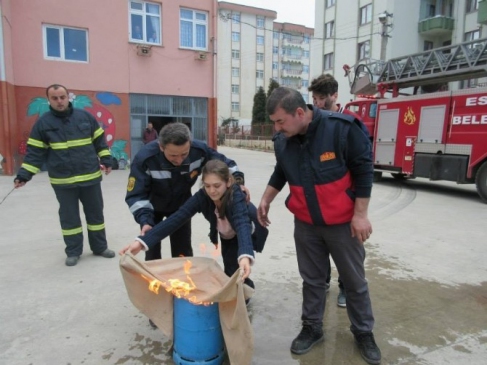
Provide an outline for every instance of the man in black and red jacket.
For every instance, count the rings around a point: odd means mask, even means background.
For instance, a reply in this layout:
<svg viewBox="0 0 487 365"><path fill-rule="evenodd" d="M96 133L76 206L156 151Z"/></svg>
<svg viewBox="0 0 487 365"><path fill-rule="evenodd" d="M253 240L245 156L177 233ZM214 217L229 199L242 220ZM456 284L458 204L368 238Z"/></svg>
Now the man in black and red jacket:
<svg viewBox="0 0 487 365"><path fill-rule="evenodd" d="M290 88L281 87L274 90L267 101L267 111L278 133L274 139L276 166L263 195L258 209L259 221L264 226L269 225L268 215L270 204L287 182L291 193L286 200L286 206L295 216L294 236L299 270L303 280L302 329L291 345L291 353L302 354L308 352L314 344L323 341L323 317L326 299L326 282L330 253L335 263L347 292L347 307L353 335L363 358L370 364L380 364L381 354L372 333L374 321L364 267L365 254L364 243L370 236L373 230L367 215L372 186L373 170L370 140L361 129L358 121L351 116L322 110L305 103L300 93Z"/></svg>

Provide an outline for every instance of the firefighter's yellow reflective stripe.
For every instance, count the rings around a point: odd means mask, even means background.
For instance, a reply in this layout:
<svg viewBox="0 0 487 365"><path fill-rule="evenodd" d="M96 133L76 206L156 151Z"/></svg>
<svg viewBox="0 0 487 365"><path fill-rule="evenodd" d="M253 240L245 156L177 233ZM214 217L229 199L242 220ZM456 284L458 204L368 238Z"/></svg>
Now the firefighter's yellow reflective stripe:
<svg viewBox="0 0 487 365"><path fill-rule="evenodd" d="M99 231L105 229L105 224L103 223L104 224L93 225L87 224L87 226L88 230L93 231Z"/></svg>
<svg viewBox="0 0 487 365"><path fill-rule="evenodd" d="M73 147L78 147L88 145L92 143L92 139L90 138L84 138L86 139L71 140L64 142L56 142L50 143L50 147L55 150L67 149Z"/></svg>
<svg viewBox="0 0 487 365"><path fill-rule="evenodd" d="M111 155L109 151L110 150L104 149L106 150L100 150L102 151L98 152L98 156L100 157L109 156Z"/></svg>
<svg viewBox="0 0 487 365"><path fill-rule="evenodd" d="M21 167L30 172L34 174L38 173L40 170L40 169L32 165L26 163L22 163Z"/></svg>
<svg viewBox="0 0 487 365"><path fill-rule="evenodd" d="M74 176L67 178L50 178L51 185L52 184L73 184L81 182L83 182L95 179L102 176L102 175L101 171L97 171L97 172L89 174Z"/></svg>
<svg viewBox="0 0 487 365"><path fill-rule="evenodd" d="M99 138L97 137L101 136L104 132L104 130L100 127L94 132L93 139Z"/></svg>
<svg viewBox="0 0 487 365"><path fill-rule="evenodd" d="M65 230L63 228L62 232L63 236L67 236L74 235L82 233L82 227L78 227L73 229Z"/></svg>
<svg viewBox="0 0 487 365"><path fill-rule="evenodd" d="M29 138L27 142L28 145L30 145L41 148L48 148L48 145L47 145L43 142L42 141L31 138Z"/></svg>

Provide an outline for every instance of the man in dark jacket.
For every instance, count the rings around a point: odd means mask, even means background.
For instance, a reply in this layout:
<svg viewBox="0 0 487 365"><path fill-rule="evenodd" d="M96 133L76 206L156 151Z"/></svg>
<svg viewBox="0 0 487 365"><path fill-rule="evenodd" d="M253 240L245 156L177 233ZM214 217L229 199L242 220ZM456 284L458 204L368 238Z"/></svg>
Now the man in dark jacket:
<svg viewBox="0 0 487 365"><path fill-rule="evenodd" d="M274 90L267 101L267 111L278 133L274 140L276 166L263 195L258 209L259 221L264 227L269 224L268 214L270 205L285 184L289 184L290 194L285 204L295 217L294 235L299 272L303 280L302 329L291 345L291 353L305 354L317 343L323 341L323 317L326 300L326 282L330 253L335 263L347 292L347 310L351 324L350 328L363 358L370 364L380 364L381 354L373 335L374 319L364 267L365 254L364 243L373 231L367 214L372 185L373 168L370 141L354 118L343 114L321 110L305 103L300 93L292 89L281 87Z"/></svg>
<svg viewBox="0 0 487 365"><path fill-rule="evenodd" d="M217 159L224 161L229 167L237 183L243 184L244 176L239 170L235 162L207 146L204 142L191 140L191 132L184 123L169 123L161 129L158 141L151 142L143 147L136 155L131 165L126 196L125 200L135 220L140 226L142 236L156 224L177 211L191 196L191 190L207 161ZM191 219L170 235L171 251L172 257L187 256L194 256L191 244ZM147 261L161 259L161 246L160 242L149 249L145 257Z"/></svg>
<svg viewBox="0 0 487 365"><path fill-rule="evenodd" d="M63 85L53 84L46 89L46 94L50 105L49 112L44 113L36 122L33 127L27 143L27 153L14 181L15 189L24 186L41 168L46 162L50 181L60 205L59 214L63 237L66 245L65 251L67 256L65 263L68 267L76 265L83 250L83 231L79 211L79 201L81 201L85 213L90 247L94 254L107 258L115 257L115 253L107 247L103 210L103 201L101 187L102 174L100 167L108 175L111 170L111 156L106 143L103 130L92 115L82 109L75 109L69 101L67 89Z"/></svg>

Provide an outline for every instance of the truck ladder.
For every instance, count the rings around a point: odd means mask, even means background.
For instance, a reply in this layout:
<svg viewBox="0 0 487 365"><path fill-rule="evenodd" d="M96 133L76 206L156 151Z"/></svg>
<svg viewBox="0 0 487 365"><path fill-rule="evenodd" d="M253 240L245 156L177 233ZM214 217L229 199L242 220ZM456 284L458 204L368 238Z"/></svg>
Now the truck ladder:
<svg viewBox="0 0 487 365"><path fill-rule="evenodd" d="M395 58L388 61L380 61L371 59L363 60L354 66L353 73L347 65L343 66L349 78L352 94L374 94L378 92L382 94L392 89L395 93L402 88L422 86L438 83L443 83L487 76L487 37L454 45L434 49L416 54Z"/></svg>

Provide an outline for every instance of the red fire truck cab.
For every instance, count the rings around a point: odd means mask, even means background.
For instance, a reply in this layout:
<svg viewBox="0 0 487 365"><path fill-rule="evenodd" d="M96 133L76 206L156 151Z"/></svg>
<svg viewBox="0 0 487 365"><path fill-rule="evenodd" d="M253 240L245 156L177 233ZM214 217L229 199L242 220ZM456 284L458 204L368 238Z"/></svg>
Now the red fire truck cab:
<svg viewBox="0 0 487 365"><path fill-rule="evenodd" d="M391 172L395 178L421 177L433 180L446 180L464 184L475 183L480 197L487 203L487 89L478 88L392 98L388 99L360 98L347 104L347 108L359 114L367 127L373 139L374 166L376 178L380 177L383 172Z"/></svg>

